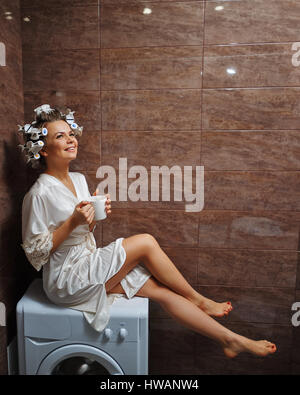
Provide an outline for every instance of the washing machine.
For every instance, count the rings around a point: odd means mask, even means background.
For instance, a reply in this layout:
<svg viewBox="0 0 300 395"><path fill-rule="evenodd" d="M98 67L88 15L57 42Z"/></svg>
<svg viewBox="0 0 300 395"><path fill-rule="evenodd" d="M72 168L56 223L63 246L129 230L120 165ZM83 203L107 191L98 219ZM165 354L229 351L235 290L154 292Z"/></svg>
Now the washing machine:
<svg viewBox="0 0 300 395"><path fill-rule="evenodd" d="M48 299L44 292L41 279L35 279L17 305L17 329L19 368L19 374L24 375L148 375L148 321L149 299L135 296L129 300L124 296L116 298L110 308L110 319L105 329L100 333L93 329L88 323L80 311L55 305Z"/></svg>

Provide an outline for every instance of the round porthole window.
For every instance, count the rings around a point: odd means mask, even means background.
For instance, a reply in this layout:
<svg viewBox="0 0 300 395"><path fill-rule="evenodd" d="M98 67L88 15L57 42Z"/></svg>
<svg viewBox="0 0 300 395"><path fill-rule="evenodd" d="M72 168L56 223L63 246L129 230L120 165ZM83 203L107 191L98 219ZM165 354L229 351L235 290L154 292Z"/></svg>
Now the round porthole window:
<svg viewBox="0 0 300 395"><path fill-rule="evenodd" d="M102 364L94 360L88 358L78 357L73 357L62 360L52 371L52 375L109 375L110 373Z"/></svg>
<svg viewBox="0 0 300 395"><path fill-rule="evenodd" d="M50 353L41 363L36 374L43 375L123 375L124 373L117 361L104 351L92 346L80 344L68 344L70 345L63 346Z"/></svg>

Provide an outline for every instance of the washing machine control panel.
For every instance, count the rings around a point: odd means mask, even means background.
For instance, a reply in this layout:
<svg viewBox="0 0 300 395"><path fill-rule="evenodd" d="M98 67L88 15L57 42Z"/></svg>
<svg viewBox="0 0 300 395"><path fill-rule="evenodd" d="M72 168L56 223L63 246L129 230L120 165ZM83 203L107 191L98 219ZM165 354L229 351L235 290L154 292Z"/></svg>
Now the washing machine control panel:
<svg viewBox="0 0 300 395"><path fill-rule="evenodd" d="M128 334L127 328L121 327L117 333L118 339L116 340L124 341ZM104 331L104 336L105 340L113 340L114 334L113 330L111 328L107 327Z"/></svg>
<svg viewBox="0 0 300 395"><path fill-rule="evenodd" d="M113 333L112 329L108 328L105 328L104 333L104 337L108 340L110 340L112 337Z"/></svg>
<svg viewBox="0 0 300 395"><path fill-rule="evenodd" d="M109 342L107 341L113 342L136 341L137 341L139 332L137 325L137 322L109 322L106 328L104 329L102 337L102 341L105 342Z"/></svg>
<svg viewBox="0 0 300 395"><path fill-rule="evenodd" d="M128 333L127 329L123 327L123 328L120 329L119 334L120 339L124 340L128 334Z"/></svg>

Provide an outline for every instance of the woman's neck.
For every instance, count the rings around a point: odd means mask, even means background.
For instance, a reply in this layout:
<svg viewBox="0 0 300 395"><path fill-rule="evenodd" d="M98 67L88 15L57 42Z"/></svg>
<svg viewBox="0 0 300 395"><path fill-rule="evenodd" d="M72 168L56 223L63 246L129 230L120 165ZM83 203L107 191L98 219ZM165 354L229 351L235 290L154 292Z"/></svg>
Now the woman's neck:
<svg viewBox="0 0 300 395"><path fill-rule="evenodd" d="M62 181L68 181L70 178L69 173L69 169L49 169L47 168L45 172L44 173L51 175L57 178Z"/></svg>

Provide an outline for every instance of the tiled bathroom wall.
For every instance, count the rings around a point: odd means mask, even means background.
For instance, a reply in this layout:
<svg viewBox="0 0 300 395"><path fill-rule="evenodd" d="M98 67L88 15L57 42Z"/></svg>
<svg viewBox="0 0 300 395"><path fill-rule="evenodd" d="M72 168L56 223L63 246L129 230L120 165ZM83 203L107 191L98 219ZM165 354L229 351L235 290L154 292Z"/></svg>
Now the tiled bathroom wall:
<svg viewBox="0 0 300 395"><path fill-rule="evenodd" d="M21 204L26 184L26 174L22 158L16 148L18 141L16 133L18 123L22 123L24 119L21 34L20 9L19 0L1 0L0 5L0 139L1 143L0 148L0 245L0 362L0 374L7 374L6 346L12 339L15 333L15 304L25 290L30 274L30 269L25 267L23 255L18 245L21 237L20 220Z"/></svg>
<svg viewBox="0 0 300 395"><path fill-rule="evenodd" d="M298 0L193 0L187 1L91 0L61 1L21 0L23 78L25 122L32 121L34 107L45 103L62 106L67 105L74 111L76 119L84 128L79 155L70 170L85 173L92 193L100 181L96 176L98 168L105 165L113 166L123 183L117 183L116 198L112 203L112 213L97 230L97 244L102 247L117 238L140 233L151 233L189 282L204 295L218 301L231 301L234 309L229 316L217 320L240 334L256 339L269 339L277 344L277 353L264 359L245 354L233 360L226 359L218 345L212 341L179 325L158 304L150 303L150 374L291 374L300 372L299 347L299 328L291 326L292 305L300 295L299 269L300 173L299 113L300 105L300 68L294 43L300 41L298 25L300 4ZM186 165L193 169L193 188L196 184L196 166L204 166L204 209L199 212L186 212L186 200L176 201L172 195L179 187L175 187L171 176L170 200L151 201L151 179L158 171L151 166L178 166L182 171ZM128 191L133 181L124 169L120 170L120 158L125 158L128 170L134 166L144 166L148 187L148 201L120 200L119 193ZM13 96L7 103L4 131L14 129L16 117L11 110L16 100ZM22 92L20 84L13 94L18 96L18 110L22 111ZM1 192L1 200L5 200L7 192ZM28 264L24 256L19 266ZM6 180L4 190L11 185Z"/></svg>

